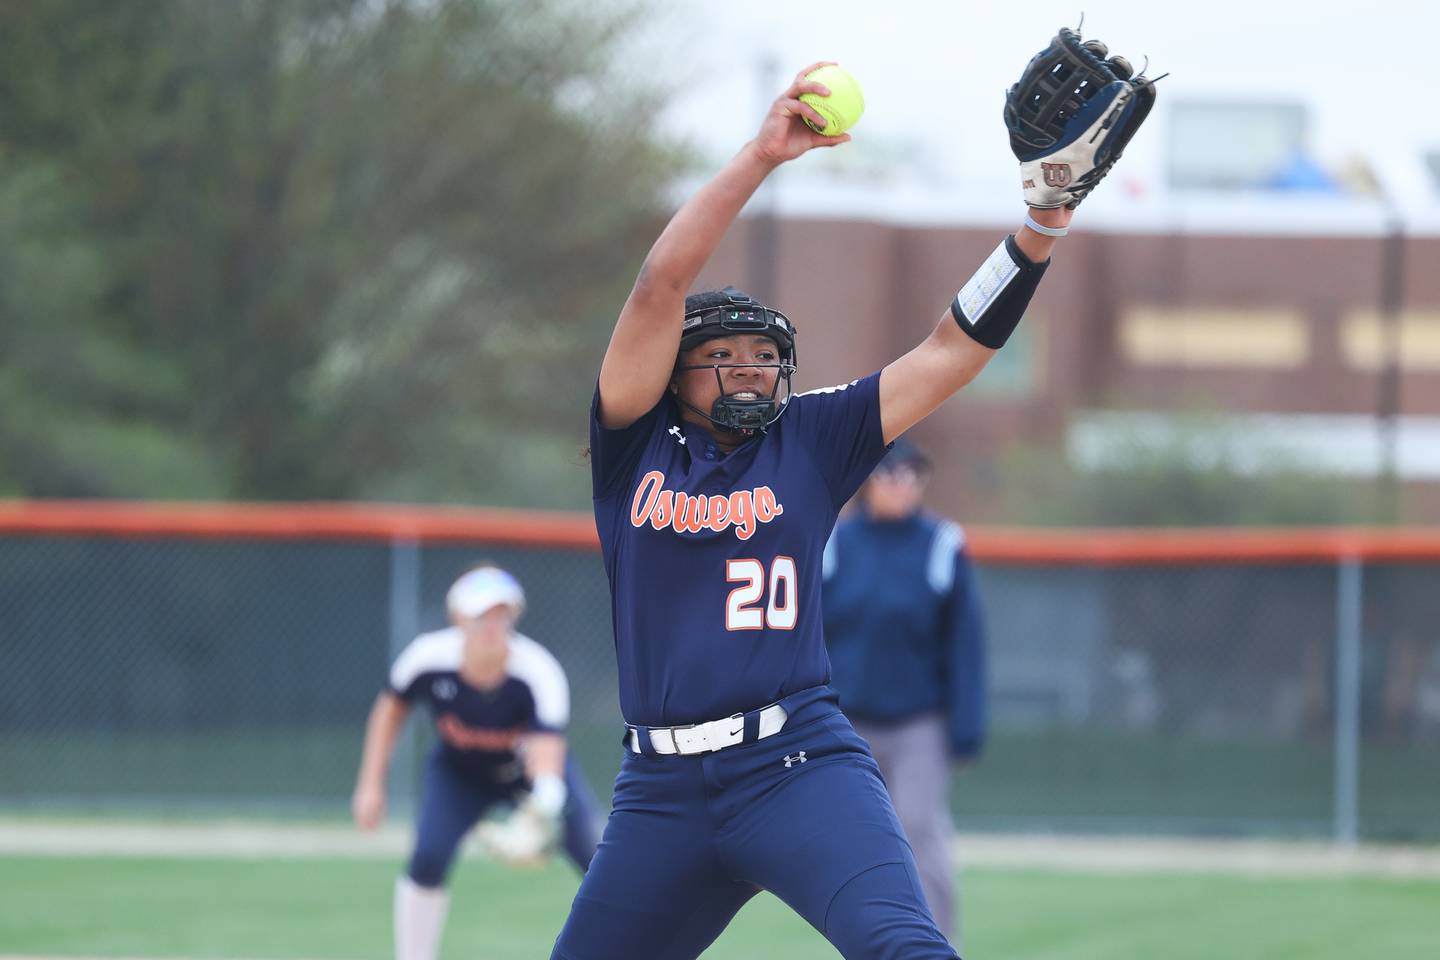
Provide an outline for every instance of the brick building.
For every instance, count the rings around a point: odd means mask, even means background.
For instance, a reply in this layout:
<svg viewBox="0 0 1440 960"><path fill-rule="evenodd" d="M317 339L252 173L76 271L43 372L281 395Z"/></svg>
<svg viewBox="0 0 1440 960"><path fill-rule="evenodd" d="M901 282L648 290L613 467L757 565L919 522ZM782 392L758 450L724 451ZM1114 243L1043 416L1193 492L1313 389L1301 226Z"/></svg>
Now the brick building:
<svg viewBox="0 0 1440 960"><path fill-rule="evenodd" d="M1381 231L1289 235L1273 230L1196 232L1095 230L1078 221L1075 233L1066 240L1020 331L982 377L915 430L915 436L935 452L942 477L932 498L938 508L978 519L993 519L997 494L996 458L1016 440L1067 450L1070 461L1104 458L1108 433L1165 424L1167 415L1201 410L1226 420L1256 448L1235 456L1263 471L1267 449L1279 446L1315 472L1372 481L1385 468L1385 422L1393 429L1393 463L1405 491L1405 521L1440 520L1440 235L1387 236ZM741 218L700 280L705 287L734 283L772 301L798 323L802 390L867 374L923 338L968 272L990 252L1005 227L917 224L874 218L837 219L788 214Z"/></svg>

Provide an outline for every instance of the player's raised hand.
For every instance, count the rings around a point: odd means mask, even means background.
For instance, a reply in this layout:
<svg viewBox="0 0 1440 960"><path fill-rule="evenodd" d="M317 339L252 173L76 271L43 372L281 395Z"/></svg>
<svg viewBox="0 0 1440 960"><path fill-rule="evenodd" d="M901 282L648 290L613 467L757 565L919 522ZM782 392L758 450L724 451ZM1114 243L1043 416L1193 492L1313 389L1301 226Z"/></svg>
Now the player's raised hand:
<svg viewBox="0 0 1440 960"><path fill-rule="evenodd" d="M355 790L351 801L352 815L357 825L364 830L373 830L383 822L386 804L385 793L383 787L367 784L361 784Z"/></svg>
<svg viewBox="0 0 1440 960"><path fill-rule="evenodd" d="M1004 114L1013 153L1020 160L1023 197L1028 205L1036 209L1075 208L1109 172L1130 140L1151 111L1156 97L1155 80L1136 74L1127 58L1109 54L1109 47L1099 39L1083 40L1077 32L1062 27L1046 48L1032 58L1016 84L1007 92Z"/></svg>
<svg viewBox="0 0 1440 960"><path fill-rule="evenodd" d="M817 109L800 99L801 95L808 93L829 97L831 91L826 85L806 78L807 74L834 61L822 61L810 65L797 74L789 86L772 104L753 142L756 151L763 159L776 164L792 160L817 147L831 147L851 141L848 132L835 136L823 136L806 124L807 119L823 129L828 121Z"/></svg>

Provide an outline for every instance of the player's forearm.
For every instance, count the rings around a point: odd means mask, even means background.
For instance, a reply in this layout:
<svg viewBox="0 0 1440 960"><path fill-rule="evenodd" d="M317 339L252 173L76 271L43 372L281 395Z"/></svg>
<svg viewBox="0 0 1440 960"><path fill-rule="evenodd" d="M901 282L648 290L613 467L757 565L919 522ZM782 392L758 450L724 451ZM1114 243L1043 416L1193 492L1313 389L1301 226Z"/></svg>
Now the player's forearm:
<svg viewBox="0 0 1440 960"><path fill-rule="evenodd" d="M356 782L357 787L376 786L383 785L387 777L394 746L394 738L381 735L367 735L366 741Z"/></svg>
<svg viewBox="0 0 1440 960"><path fill-rule="evenodd" d="M530 803L547 817L559 816L567 800L568 790L564 780L566 741L562 734L538 733L526 738L523 747L523 753L527 776L531 782Z"/></svg>
<svg viewBox="0 0 1440 960"><path fill-rule="evenodd" d="M380 785L384 783L397 739L409 711L395 703L393 698L381 693L373 706L367 721L365 738L357 781L357 785Z"/></svg>
<svg viewBox="0 0 1440 960"><path fill-rule="evenodd" d="M950 310L943 314L928 339L883 369L880 382L882 430L887 443L929 414L978 375L1018 324L1048 264L1049 257L1059 237L1032 228L1026 223L994 251L960 290ZM1061 230L1067 228L1074 211L1065 208L1028 210L1028 216L1045 229Z"/></svg>
<svg viewBox="0 0 1440 960"><path fill-rule="evenodd" d="M663 393L671 376L680 340L680 325L685 295L750 196L776 164L761 157L752 144L748 144L725 167L680 208L652 247L618 320L602 364L599 382L601 399L600 422L609 429L626 426L652 407Z"/></svg>
<svg viewBox="0 0 1440 960"><path fill-rule="evenodd" d="M643 287L658 288L683 294L687 292L746 203L777 164L760 156L751 142L745 145L730 161L678 210L653 246L645 261L636 284L637 293Z"/></svg>
<svg viewBox="0 0 1440 960"><path fill-rule="evenodd" d="M524 745L524 760L527 776L533 781L540 777L547 776L563 777L566 752L566 739L560 734L533 734L526 738Z"/></svg>

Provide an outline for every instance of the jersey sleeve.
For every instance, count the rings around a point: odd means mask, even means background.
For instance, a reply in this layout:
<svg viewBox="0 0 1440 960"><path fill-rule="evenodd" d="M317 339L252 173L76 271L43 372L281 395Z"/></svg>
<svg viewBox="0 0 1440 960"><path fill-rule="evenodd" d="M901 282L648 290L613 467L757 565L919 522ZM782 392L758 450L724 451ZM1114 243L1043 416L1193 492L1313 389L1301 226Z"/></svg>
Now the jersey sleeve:
<svg viewBox="0 0 1440 960"><path fill-rule="evenodd" d="M412 641L392 664L387 683L387 689L396 696L407 702L413 701L417 693L420 678L426 673L434 669L435 655L435 645L429 636L421 636Z"/></svg>
<svg viewBox="0 0 1440 960"><path fill-rule="evenodd" d="M829 489L836 509L853 496L888 449L884 442L879 403L879 371L861 380L796 395L785 415L794 415L798 429Z"/></svg>
<svg viewBox="0 0 1440 960"><path fill-rule="evenodd" d="M563 732L569 722L570 702L568 682L562 667L551 653L529 638L517 636L512 644L509 672L529 687L535 707L534 729L547 732Z"/></svg>
<svg viewBox="0 0 1440 960"><path fill-rule="evenodd" d="M458 630L453 627L419 635L401 652L392 665L387 684L387 690L409 703L417 696L422 686L420 681L427 675L459 670L463 640Z"/></svg>
<svg viewBox="0 0 1440 960"><path fill-rule="evenodd" d="M598 381L590 409L590 457L593 495L598 499L609 496L632 474L643 452L666 400L663 395L653 408L629 426L617 429L604 428L599 421L600 395Z"/></svg>

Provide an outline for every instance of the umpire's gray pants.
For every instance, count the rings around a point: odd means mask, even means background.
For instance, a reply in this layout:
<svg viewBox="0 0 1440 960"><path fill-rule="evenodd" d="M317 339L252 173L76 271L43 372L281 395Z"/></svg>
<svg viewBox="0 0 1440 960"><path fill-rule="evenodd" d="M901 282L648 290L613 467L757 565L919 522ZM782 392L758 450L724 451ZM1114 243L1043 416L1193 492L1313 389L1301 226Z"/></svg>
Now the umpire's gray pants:
<svg viewBox="0 0 1440 960"><path fill-rule="evenodd" d="M953 827L948 806L948 792L950 768L944 721L939 715L927 714L898 724L880 727L851 719L855 730L869 743L915 857L927 903L941 932L953 943L959 945L958 907L956 903L955 866L951 857Z"/></svg>

